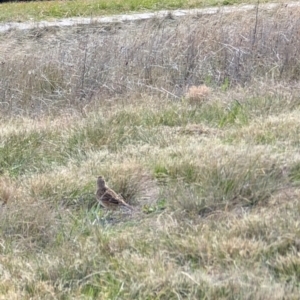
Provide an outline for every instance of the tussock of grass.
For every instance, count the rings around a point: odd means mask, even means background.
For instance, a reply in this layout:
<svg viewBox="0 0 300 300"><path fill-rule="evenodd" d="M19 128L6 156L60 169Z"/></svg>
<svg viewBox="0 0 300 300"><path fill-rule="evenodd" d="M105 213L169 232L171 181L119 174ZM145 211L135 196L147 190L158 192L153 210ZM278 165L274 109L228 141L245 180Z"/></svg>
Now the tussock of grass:
<svg viewBox="0 0 300 300"><path fill-rule="evenodd" d="M121 42L117 31L113 34L104 33L104 41L114 40L103 48L87 48L92 54L87 56L93 68L86 69L83 87L77 62L83 62L74 53L78 40L65 40L65 35L55 31L52 38L75 48L70 52L64 52L65 45L53 43L52 48L25 61L19 77L16 67L19 61L8 61L0 80L5 99L0 103L2 116L0 127L0 291L4 298L15 299L65 298L130 299L267 299L297 298L299 294L299 217L300 209L299 106L298 85L291 81L290 73L284 73L272 80L253 78L239 86L227 81L203 77L210 90L203 98L199 96L200 81L191 73L187 84L168 83L168 93L164 93L163 77L135 77L136 81L158 89L154 92L131 85L136 70L145 75L144 65L152 58L151 67L159 69L152 51L147 52L147 58L136 48L135 66L121 75L112 58L113 46L106 53L106 61L103 65L97 52L115 43L133 45L130 35ZM135 208L133 212L109 212L98 206L95 198L96 177L103 174L109 186ZM136 28L132 29L135 34L156 36L156 22L141 25L143 34ZM195 98L184 97L190 86L196 87ZM39 80L32 82L34 77L24 75L29 70L37 70ZM34 38L27 36L26 44L36 50ZM201 47L212 45L210 40L201 37ZM60 65L66 59L77 63L71 68L68 64ZM163 52L163 38L154 48ZM182 57L174 56L172 62L180 64ZM248 77L247 68L244 73L239 73L239 79ZM194 72L200 66L195 59ZM195 35L194 46L200 47Z"/></svg>
<svg viewBox="0 0 300 300"><path fill-rule="evenodd" d="M146 168L134 161L131 161L126 163L115 165L113 165L107 169L108 168L103 168L103 172L100 172L107 178L114 178L113 186L115 190L119 191L125 200L132 205L142 205L140 206L150 205L154 203L158 200L158 188L154 179Z"/></svg>
<svg viewBox="0 0 300 300"><path fill-rule="evenodd" d="M226 209L231 209L236 206L251 206L263 203L276 191L288 186L288 180L282 175L282 171L280 167L276 166L276 160L264 159L261 153L254 157L248 154L249 148L241 153L236 154L234 158L227 152L220 153L210 160L207 156L201 162L201 158L191 160L181 159L177 157L173 160L164 165L160 164L155 171L158 171L157 176L166 176L176 180L176 184L171 184L165 193L165 197L176 202L175 206L179 206L188 211L196 211L201 214Z"/></svg>

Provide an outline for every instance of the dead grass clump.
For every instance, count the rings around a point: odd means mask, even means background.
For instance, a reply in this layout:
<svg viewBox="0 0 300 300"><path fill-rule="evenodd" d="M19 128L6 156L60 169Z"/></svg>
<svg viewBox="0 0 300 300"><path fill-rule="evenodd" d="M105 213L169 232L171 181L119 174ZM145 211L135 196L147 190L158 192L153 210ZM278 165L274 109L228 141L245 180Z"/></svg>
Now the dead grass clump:
<svg viewBox="0 0 300 300"><path fill-rule="evenodd" d="M185 98L192 104L200 104L207 100L209 96L211 93L211 89L205 85L202 85L198 86L193 86L189 87L185 95Z"/></svg>
<svg viewBox="0 0 300 300"><path fill-rule="evenodd" d="M44 174L32 174L31 176L27 176L23 183L24 196L29 199L34 203L38 203L41 201L45 201L50 209L87 209L92 207L95 203L95 182L96 178L94 179L90 172L83 174L78 174L78 168L75 167L67 170L63 168L60 171L58 168L54 171Z"/></svg>

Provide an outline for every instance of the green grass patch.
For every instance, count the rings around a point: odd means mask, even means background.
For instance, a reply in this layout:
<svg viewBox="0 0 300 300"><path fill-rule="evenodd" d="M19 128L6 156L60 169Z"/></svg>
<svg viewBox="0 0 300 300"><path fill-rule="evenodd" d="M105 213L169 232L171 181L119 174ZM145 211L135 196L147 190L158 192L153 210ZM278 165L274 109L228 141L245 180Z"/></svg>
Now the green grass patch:
<svg viewBox="0 0 300 300"><path fill-rule="evenodd" d="M162 175L176 181L165 192L165 197L172 200L169 204L171 207L179 205L184 209L188 211L198 211L199 214L204 214L221 209L231 209L236 206L251 206L266 202L274 192L288 185L288 180L282 176L282 171L274 165L270 165L269 162L262 162L254 158L248 158L245 153L245 157L241 156L232 161L230 158L228 161L222 159L213 163L208 161L206 166L202 165L197 165L196 161L178 162L174 161L170 161L168 165L156 167L155 171L158 177Z"/></svg>
<svg viewBox="0 0 300 300"><path fill-rule="evenodd" d="M22 174L25 172L32 172L48 168L50 163L61 163L65 161L62 155L58 156L53 156L53 144L50 143L54 141L54 145L58 142L55 138L55 134L51 134L34 132L29 134L18 134L12 135L6 139L2 140L2 144L0 147L0 167L3 172L7 172L15 177Z"/></svg>

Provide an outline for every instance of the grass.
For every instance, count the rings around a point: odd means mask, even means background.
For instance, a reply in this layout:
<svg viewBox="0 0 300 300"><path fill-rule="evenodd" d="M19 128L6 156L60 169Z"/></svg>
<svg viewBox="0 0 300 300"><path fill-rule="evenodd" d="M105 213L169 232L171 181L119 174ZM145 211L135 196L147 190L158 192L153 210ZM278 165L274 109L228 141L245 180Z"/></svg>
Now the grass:
<svg viewBox="0 0 300 300"><path fill-rule="evenodd" d="M300 246L299 216L300 178L299 133L300 108L297 63L299 59L296 36L292 47L287 46L282 36L293 38L297 24L297 11L290 12L282 8L262 15L263 23L258 20L256 46L252 48L250 28L255 24L255 13L226 15L216 21L207 16L190 20L150 20L142 23L93 27L9 32L1 35L4 62L0 66L0 202L0 298L9 299L297 299L299 294ZM96 177L102 173L110 186L135 208L134 213L105 211L95 201ZM245 37L237 41L237 36Z"/></svg>
<svg viewBox="0 0 300 300"><path fill-rule="evenodd" d="M164 9L175 9L182 8L186 9L190 8L211 6L228 5L246 3L255 3L258 1L252 0L243 1L239 0L166 0L162 1L154 0L127 0L123 1L117 0L88 0L82 1L77 0L73 1L37 1L23 2L1 3L0 22L15 21L37 20L57 18L80 17L91 17L100 15L115 14L129 13L133 11L154 11ZM260 3L270 2L272 1L265 0L264 1L260 1Z"/></svg>
<svg viewBox="0 0 300 300"><path fill-rule="evenodd" d="M290 126L282 127L286 134L280 138L262 144L237 133L249 130L254 137L268 122L268 118L282 120L282 116L268 113L264 121L252 114L249 123L232 123L220 126L223 115L216 122L206 123L204 119L181 119L169 113L171 109L178 112L191 109L180 102L171 104L166 100L151 98L144 102L133 98L130 102L130 118L122 104L116 104L113 112L107 103L79 118L76 112L68 117L55 116L45 129L44 119L34 120L25 132L22 126L13 133L6 133L3 145L10 146L11 156L18 162L2 165L1 186L1 199L6 202L1 213L2 258L1 262L4 278L1 284L1 294L12 297L38 298L55 296L61 298L135 298L148 299L215 297L231 298L260 297L272 298L276 289L278 295L296 296L298 290L299 264L297 253L299 246L298 216L299 212L299 168L298 145L289 141L298 137L298 132L288 133ZM94 193L96 175L102 173L108 180L110 185L136 207L137 213L132 215L110 214L95 206ZM297 121L298 108L285 112L285 122ZM205 102L202 107L218 105L217 100L214 105ZM229 98L232 90L220 95ZM52 146L51 151L44 146L46 142ZM18 121L28 125L27 118ZM202 133L198 127L207 129ZM56 125L63 122L64 127ZM160 123L162 114L165 119ZM16 169L22 163L22 168Z"/></svg>
<svg viewBox="0 0 300 300"><path fill-rule="evenodd" d="M287 88L288 82L297 82L299 75L298 49L300 45L295 29L297 25L299 8L287 9L280 8L273 12L260 11L258 20L253 11L246 14L238 13L221 15L216 19L209 16L178 18L154 19L142 22L137 29L134 23L70 27L63 30L56 28L42 28L21 32L8 32L1 36L0 92L2 96L1 110L13 115L26 113L32 117L42 114L56 114L59 109L72 111L72 107L81 107L83 116L94 98L109 99L120 98L125 107L128 98L149 95L153 97L166 97L179 102L186 94L185 105L195 107L177 115L187 121L197 118L205 118L207 123L218 121L220 126L227 126L238 121L241 125L250 121L251 115L270 109L277 110L282 109L281 100L284 96L287 106L298 106L297 89L292 90ZM249 90L251 94L245 104L238 91L234 102L226 103L226 98L212 107L205 105L202 110L197 110L205 100L205 88L199 100L194 99L193 93L197 94L197 89L202 83L225 92L239 85ZM164 116L156 116L156 121L171 125ZM255 84L260 89L267 89L263 98L255 89ZM176 113L169 108L173 124L177 122ZM292 42L288 45L280 32L285 29L286 37ZM260 87L262 80L273 84ZM30 55L25 55L28 49L35 49ZM247 109L251 100L252 112ZM134 122L138 123L139 117L134 117ZM113 107L115 101L109 101ZM120 118L126 118L120 112ZM277 105L270 104L277 100ZM222 109L228 105L227 110Z"/></svg>

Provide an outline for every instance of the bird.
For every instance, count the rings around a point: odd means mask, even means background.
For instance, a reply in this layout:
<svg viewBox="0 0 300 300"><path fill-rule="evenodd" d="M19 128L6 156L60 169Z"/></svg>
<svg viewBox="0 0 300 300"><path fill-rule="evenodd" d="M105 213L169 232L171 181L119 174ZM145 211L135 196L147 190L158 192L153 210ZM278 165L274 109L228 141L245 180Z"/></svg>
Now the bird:
<svg viewBox="0 0 300 300"><path fill-rule="evenodd" d="M97 179L97 185L96 198L97 200L103 207L108 209L115 210L118 208L127 208L133 210L133 207L126 203L124 199L119 195L107 186L105 181L103 177L101 176L100 175Z"/></svg>

